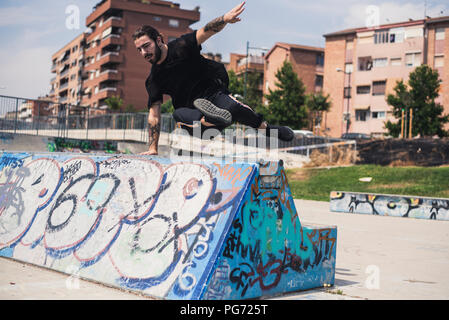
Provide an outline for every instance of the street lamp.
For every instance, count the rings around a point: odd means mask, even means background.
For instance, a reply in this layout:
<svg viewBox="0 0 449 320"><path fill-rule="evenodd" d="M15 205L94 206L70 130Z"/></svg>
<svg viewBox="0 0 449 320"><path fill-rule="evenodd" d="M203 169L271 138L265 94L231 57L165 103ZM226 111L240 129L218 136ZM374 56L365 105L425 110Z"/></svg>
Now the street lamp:
<svg viewBox="0 0 449 320"><path fill-rule="evenodd" d="M247 91L247 82L248 64L249 50L252 49L264 51L268 51L270 50L266 48L254 47L250 47L249 42L250 41L247 41L246 52L245 72L244 83L244 99L246 99Z"/></svg>
<svg viewBox="0 0 449 320"><path fill-rule="evenodd" d="M337 73L338 72L341 72L348 76L348 81L349 85L348 87L344 87L344 98L347 98L347 109L346 113L344 117L346 121L346 134L347 134L349 130L350 118L349 108L351 95L351 76L352 72L347 72L343 70L340 68L336 68Z"/></svg>

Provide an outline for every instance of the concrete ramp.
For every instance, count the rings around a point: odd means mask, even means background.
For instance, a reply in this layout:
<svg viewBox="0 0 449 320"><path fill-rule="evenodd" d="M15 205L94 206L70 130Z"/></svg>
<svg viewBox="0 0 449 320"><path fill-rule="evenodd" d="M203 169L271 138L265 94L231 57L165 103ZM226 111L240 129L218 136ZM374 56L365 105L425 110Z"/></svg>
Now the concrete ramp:
<svg viewBox="0 0 449 320"><path fill-rule="evenodd" d="M139 292L160 299L245 299L271 296L333 284L335 273L336 242L337 232L336 227L307 226L301 223L290 192L282 163L225 163L218 159L169 159L139 156L82 155L62 153L2 153L0 160L0 255L101 283Z"/></svg>

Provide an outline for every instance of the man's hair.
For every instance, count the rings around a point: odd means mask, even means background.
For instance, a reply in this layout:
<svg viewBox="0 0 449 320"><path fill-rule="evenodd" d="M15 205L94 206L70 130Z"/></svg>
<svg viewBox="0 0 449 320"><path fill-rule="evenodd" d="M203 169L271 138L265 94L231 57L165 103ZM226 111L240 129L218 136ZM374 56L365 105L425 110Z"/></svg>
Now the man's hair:
<svg viewBox="0 0 449 320"><path fill-rule="evenodd" d="M154 28L148 25L144 25L140 27L133 33L132 37L134 41L141 37L142 37L146 35L147 36L155 42L157 41L157 37L159 36L161 37L161 41L164 42L163 39L162 35Z"/></svg>

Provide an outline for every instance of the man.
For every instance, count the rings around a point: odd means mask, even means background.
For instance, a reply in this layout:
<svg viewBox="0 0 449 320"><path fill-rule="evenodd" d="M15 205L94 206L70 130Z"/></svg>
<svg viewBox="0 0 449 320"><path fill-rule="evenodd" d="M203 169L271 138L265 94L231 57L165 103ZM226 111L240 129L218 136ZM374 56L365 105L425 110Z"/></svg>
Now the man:
<svg viewBox="0 0 449 320"><path fill-rule="evenodd" d="M200 122L202 133L209 128L222 130L228 126L234 121L258 129L265 129L267 135L276 137L285 141L291 141L294 137L293 131L287 127L269 125L260 114L255 113L252 109L233 98L228 90L229 79L223 65L203 57L200 53L202 44L209 38L222 30L227 24L231 24L241 21L239 17L246 7L244 7L245 1L224 15L215 19L199 30L186 34L175 40L165 44L161 35L157 30L150 26L143 26L136 30L132 37L138 51L152 66L151 72L146 81L146 86L149 97L148 105L149 111L148 121L149 127L149 150L141 154L152 155L157 155L160 130L160 110L163 94L170 95L175 109L173 116L178 125L192 134L195 123Z"/></svg>

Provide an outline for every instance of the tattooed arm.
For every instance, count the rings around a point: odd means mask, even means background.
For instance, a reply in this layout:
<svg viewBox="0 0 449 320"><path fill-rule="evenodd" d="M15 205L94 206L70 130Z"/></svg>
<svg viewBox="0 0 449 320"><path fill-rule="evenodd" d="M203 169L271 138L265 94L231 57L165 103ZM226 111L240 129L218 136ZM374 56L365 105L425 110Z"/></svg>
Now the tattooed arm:
<svg viewBox="0 0 449 320"><path fill-rule="evenodd" d="M245 10L244 6L246 2L242 2L242 3L224 15L211 21L204 27L197 31L196 37L198 45L202 44L208 39L215 34L219 32L229 23L235 23L241 21L239 15Z"/></svg>
<svg viewBox="0 0 449 320"><path fill-rule="evenodd" d="M149 131L149 150L146 152L140 154L145 155L158 155L158 145L161 125L160 127L160 123L161 115L160 110L161 106L161 102L155 102L151 107L149 111L148 119Z"/></svg>

